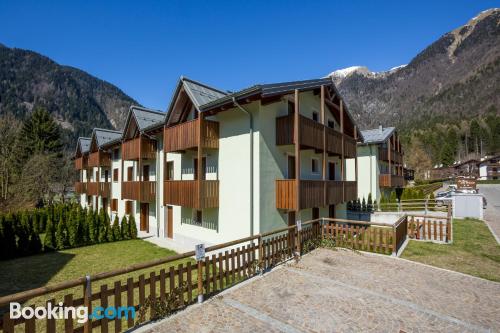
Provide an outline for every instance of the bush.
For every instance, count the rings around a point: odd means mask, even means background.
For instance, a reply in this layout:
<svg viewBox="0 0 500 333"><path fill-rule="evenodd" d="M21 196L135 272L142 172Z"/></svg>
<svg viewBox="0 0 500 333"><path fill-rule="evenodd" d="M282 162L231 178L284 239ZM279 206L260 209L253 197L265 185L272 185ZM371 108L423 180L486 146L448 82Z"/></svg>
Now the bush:
<svg viewBox="0 0 500 333"><path fill-rule="evenodd" d="M112 228L113 232L113 236L115 241L121 240L123 239L122 237L121 230L120 228L118 215L115 215L115 216Z"/></svg>
<svg viewBox="0 0 500 333"><path fill-rule="evenodd" d="M120 229L122 237L124 240L130 239L130 230L128 222L126 216L123 216Z"/></svg>
<svg viewBox="0 0 500 333"><path fill-rule="evenodd" d="M136 239L138 233L136 224L135 219L133 215L131 215L129 219L130 240L131 239Z"/></svg>
<svg viewBox="0 0 500 333"><path fill-rule="evenodd" d="M56 239L55 234L55 228L51 218L49 217L47 221L45 232L44 245L44 250L47 251L52 251L56 249L57 247Z"/></svg>

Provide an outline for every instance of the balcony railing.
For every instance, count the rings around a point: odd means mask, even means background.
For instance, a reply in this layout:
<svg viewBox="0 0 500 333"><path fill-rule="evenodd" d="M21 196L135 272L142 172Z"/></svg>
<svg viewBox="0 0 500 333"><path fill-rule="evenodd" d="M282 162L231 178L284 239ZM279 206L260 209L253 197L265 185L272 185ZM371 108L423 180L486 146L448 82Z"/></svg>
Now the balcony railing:
<svg viewBox="0 0 500 333"><path fill-rule="evenodd" d="M387 174L380 174L379 177L379 186L382 187L403 187L404 185L404 176Z"/></svg>
<svg viewBox="0 0 500 333"><path fill-rule="evenodd" d="M122 195L122 199L135 200L141 202L151 202L155 201L156 197L156 181L123 181L121 189Z"/></svg>
<svg viewBox="0 0 500 333"><path fill-rule="evenodd" d="M80 194L84 194L87 193L87 182L76 182L75 185L75 192Z"/></svg>
<svg viewBox="0 0 500 333"><path fill-rule="evenodd" d="M346 201L355 199L357 192L357 183L354 181L346 181L300 180L300 209L304 209L316 207L324 207L331 204L338 204ZM282 179L276 181L276 209L297 210L296 203L296 179Z"/></svg>
<svg viewBox="0 0 500 333"><path fill-rule="evenodd" d="M202 191L200 199L198 195L199 191L198 186L199 182L196 180L169 180L164 182L164 205L172 205L196 208L198 209L209 208L215 208L219 206L219 180L205 180L201 181Z"/></svg>
<svg viewBox="0 0 500 333"><path fill-rule="evenodd" d="M398 152L394 150L391 150L391 162L393 162L397 164L402 164L403 162L403 158L402 153ZM383 161L389 161L389 157L388 150L385 148L380 148L379 153L379 159Z"/></svg>
<svg viewBox="0 0 500 333"><path fill-rule="evenodd" d="M97 152L92 153L89 155L88 162L88 166L91 167L110 167L111 165L111 157L110 153L105 152L101 151L97 151Z"/></svg>
<svg viewBox="0 0 500 333"><path fill-rule="evenodd" d="M175 126L164 128L164 148L165 152L175 152L198 148L198 135L199 125L197 119L175 125ZM201 142L201 148L207 148L218 149L219 145L219 123L214 121L204 120L202 125Z"/></svg>
<svg viewBox="0 0 500 333"><path fill-rule="evenodd" d="M88 162L87 164L88 159L87 156L82 156L78 158L75 158L74 162L75 164L75 169L78 170L82 170L88 168Z"/></svg>
<svg viewBox="0 0 500 333"><path fill-rule="evenodd" d="M143 136L135 138L122 143L122 156L123 160L138 160L139 158L146 159L156 159L156 141L155 141Z"/></svg>
<svg viewBox="0 0 500 333"><path fill-rule="evenodd" d="M329 154L340 155L342 154L342 136L344 136L344 156L347 158L352 158L356 157L356 140L331 128L323 125L311 119L301 115L299 118L300 130L300 144L301 148L323 150L323 130L326 130L326 149ZM276 145L288 145L295 144L294 135L294 115L288 115L276 118Z"/></svg>

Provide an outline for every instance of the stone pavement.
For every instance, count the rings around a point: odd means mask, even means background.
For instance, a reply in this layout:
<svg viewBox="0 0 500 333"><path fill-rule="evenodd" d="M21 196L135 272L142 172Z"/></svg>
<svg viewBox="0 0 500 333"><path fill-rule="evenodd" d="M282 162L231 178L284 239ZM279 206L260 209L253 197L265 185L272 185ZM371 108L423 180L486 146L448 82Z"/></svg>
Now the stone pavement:
<svg viewBox="0 0 500 333"><path fill-rule="evenodd" d="M458 273L432 267L402 259L349 251L318 249L303 257L299 263L284 264L270 272L234 287L200 305L194 305L171 317L140 329L147 332L347 332L401 332L500 332L500 284Z"/></svg>

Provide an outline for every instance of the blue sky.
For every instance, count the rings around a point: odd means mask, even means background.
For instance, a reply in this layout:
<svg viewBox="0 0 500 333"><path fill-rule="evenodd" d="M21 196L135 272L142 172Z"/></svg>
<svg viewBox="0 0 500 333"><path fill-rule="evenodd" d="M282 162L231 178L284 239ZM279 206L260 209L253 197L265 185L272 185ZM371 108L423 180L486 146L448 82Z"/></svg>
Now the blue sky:
<svg viewBox="0 0 500 333"><path fill-rule="evenodd" d="M320 77L336 69L357 65L364 65L375 71L385 70L408 62L421 50L447 32L465 23L481 11L498 5L498 1L461 0L447 1L212 1L46 1L1 0L0 5L0 42L8 46L29 49L44 54L59 63L79 68L116 85L129 95L145 106L165 110L179 76L184 75L207 83L222 89L237 90L256 83L296 80Z"/></svg>

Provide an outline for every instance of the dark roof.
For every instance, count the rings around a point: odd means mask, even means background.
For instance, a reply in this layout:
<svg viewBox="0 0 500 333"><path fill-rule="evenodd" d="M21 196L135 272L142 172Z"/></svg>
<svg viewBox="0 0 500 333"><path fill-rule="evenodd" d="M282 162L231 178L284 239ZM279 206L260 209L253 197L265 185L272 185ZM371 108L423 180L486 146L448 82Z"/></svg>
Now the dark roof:
<svg viewBox="0 0 500 333"><path fill-rule="evenodd" d="M478 162L478 164L483 164L481 163L487 162L493 159L500 159L500 154L495 154Z"/></svg>
<svg viewBox="0 0 500 333"><path fill-rule="evenodd" d="M201 111L206 111L228 104L232 104L234 97L236 100L256 95L260 95L263 97L271 97L276 95L280 95L292 92L296 89L303 91L310 90L318 88L322 85L334 85L330 78L325 78L323 79L317 79L300 81L266 84L258 84L227 95L218 99L203 105L200 108Z"/></svg>
<svg viewBox="0 0 500 333"><path fill-rule="evenodd" d="M379 128L361 131L361 134L363 138L363 143L366 144L371 144L382 143L386 141L393 133L396 129L393 127L388 127L384 128L380 126Z"/></svg>
<svg viewBox="0 0 500 333"><path fill-rule="evenodd" d="M137 106L131 106L128 113L127 118L123 132L123 136L125 136L132 117L136 120L137 126L139 131L142 132L160 127L162 127L165 121L165 113L161 111L146 108Z"/></svg>
<svg viewBox="0 0 500 333"><path fill-rule="evenodd" d="M191 99L193 103L197 109L202 105L204 105L219 99L227 95L227 93L199 82L189 79L185 77L181 77L180 80L184 83L184 88Z"/></svg>
<svg viewBox="0 0 500 333"><path fill-rule="evenodd" d="M92 138L96 137L95 138L98 148L102 148L107 145L117 142L120 142L122 137L122 132L113 130L97 128L94 128L92 136Z"/></svg>
<svg viewBox="0 0 500 333"><path fill-rule="evenodd" d="M92 138L83 137L79 137L77 141L77 145L75 153L75 156L79 147L81 152L83 154L84 154L88 153L90 149L91 139Z"/></svg>

